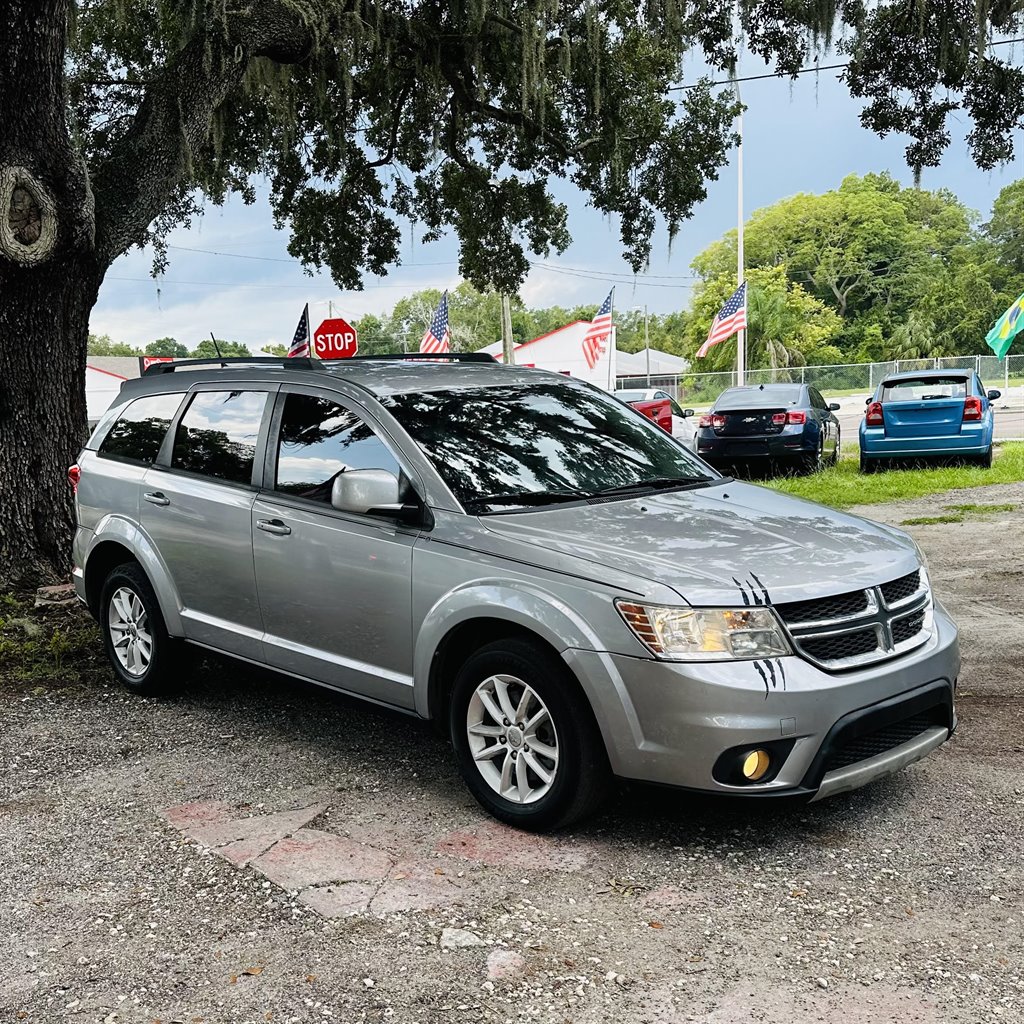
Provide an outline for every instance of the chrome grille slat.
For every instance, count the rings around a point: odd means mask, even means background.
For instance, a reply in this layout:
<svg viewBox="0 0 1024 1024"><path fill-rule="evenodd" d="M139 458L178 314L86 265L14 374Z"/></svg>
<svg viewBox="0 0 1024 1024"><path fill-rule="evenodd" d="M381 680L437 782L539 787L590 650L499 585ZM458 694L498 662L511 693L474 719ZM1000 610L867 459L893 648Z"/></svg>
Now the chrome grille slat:
<svg viewBox="0 0 1024 1024"><path fill-rule="evenodd" d="M834 596L776 605L776 609L786 626L795 650L809 661L829 671L843 671L896 657L919 646L927 640L931 596L926 574L920 569L886 583Z"/></svg>

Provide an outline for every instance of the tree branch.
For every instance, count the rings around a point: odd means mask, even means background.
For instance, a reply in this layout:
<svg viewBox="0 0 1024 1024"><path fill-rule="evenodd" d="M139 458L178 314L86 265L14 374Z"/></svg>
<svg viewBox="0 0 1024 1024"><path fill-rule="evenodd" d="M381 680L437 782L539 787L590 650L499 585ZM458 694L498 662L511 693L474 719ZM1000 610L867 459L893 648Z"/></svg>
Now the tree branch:
<svg viewBox="0 0 1024 1024"><path fill-rule="evenodd" d="M132 124L96 171L93 181L97 213L97 253L103 267L145 237L148 228L189 176L195 158L209 144L214 115L227 96L241 81L250 59L262 56L282 64L297 63L307 57L314 42L314 30L287 0L259 0L228 14L226 25L212 26L204 22L194 35L149 83Z"/></svg>

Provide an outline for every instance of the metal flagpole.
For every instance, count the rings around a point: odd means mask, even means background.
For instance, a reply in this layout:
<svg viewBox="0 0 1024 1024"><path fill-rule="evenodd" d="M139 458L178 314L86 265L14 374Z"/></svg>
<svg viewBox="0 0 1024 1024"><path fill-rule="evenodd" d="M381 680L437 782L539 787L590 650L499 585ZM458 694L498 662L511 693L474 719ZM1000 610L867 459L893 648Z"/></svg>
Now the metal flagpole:
<svg viewBox="0 0 1024 1024"><path fill-rule="evenodd" d="M613 370L615 358L616 333L614 322L614 286L611 291L610 319L608 345L608 392L614 391L613 382Z"/></svg>
<svg viewBox="0 0 1024 1024"><path fill-rule="evenodd" d="M741 110L738 116L737 124L739 139L737 151L737 171L738 175L737 192L737 265L738 287L744 283L744 227L743 204L743 116ZM741 329L737 335L737 385L745 384L746 360L746 329ZM737 101L741 100L738 79L734 83Z"/></svg>

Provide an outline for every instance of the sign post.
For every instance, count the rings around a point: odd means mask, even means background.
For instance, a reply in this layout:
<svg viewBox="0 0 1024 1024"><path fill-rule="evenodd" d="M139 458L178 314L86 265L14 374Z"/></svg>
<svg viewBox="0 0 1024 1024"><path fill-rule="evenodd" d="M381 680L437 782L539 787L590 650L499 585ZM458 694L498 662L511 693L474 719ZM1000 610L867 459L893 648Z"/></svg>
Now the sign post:
<svg viewBox="0 0 1024 1024"><path fill-rule="evenodd" d="M349 358L356 355L358 350L357 331L343 318L331 318L322 322L313 335L313 351L318 358L327 360Z"/></svg>

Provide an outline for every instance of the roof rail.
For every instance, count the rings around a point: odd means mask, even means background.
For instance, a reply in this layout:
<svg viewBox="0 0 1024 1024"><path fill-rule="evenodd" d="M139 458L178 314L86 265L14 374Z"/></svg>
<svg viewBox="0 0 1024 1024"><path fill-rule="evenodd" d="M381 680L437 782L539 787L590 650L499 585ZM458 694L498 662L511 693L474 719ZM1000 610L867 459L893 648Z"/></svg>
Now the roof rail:
<svg viewBox="0 0 1024 1024"><path fill-rule="evenodd" d="M493 355L481 351L474 352L456 352L434 353L424 352L402 353L392 353L377 355L366 355L349 357L348 359L382 361L405 361L412 360L495 363L499 362ZM344 362L349 360L325 360L333 362Z"/></svg>
<svg viewBox="0 0 1024 1024"><path fill-rule="evenodd" d="M251 357L236 357L180 359L170 362L154 363L143 372L142 376L153 376L173 372L177 369L185 367L214 366L225 367L241 365L277 365L297 369L313 369L313 360L307 357L249 356Z"/></svg>
<svg viewBox="0 0 1024 1024"><path fill-rule="evenodd" d="M314 370L322 363L343 363L352 360L381 361L435 361L485 363L493 364L499 361L492 355L480 351L452 353L400 353L354 356L344 360L323 360L301 357L264 356L180 359L173 362L154 363L143 372L143 376L154 376L173 372L177 369L204 366L224 367L251 365L275 365L294 370Z"/></svg>

